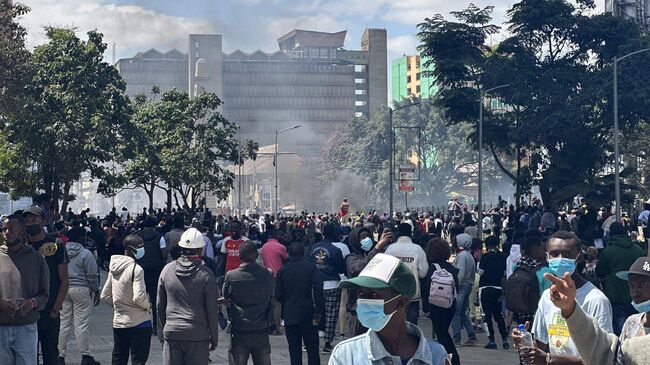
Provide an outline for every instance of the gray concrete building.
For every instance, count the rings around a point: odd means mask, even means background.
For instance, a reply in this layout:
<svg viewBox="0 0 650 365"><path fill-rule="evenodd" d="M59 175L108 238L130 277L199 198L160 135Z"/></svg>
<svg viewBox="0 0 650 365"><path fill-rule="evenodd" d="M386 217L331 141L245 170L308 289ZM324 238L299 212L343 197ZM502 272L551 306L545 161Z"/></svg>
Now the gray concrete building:
<svg viewBox="0 0 650 365"><path fill-rule="evenodd" d="M347 31L332 33L301 30L296 29L278 38L278 51L267 53L260 50L250 53L239 50L229 53L223 53L221 34L189 35L187 52L172 50L164 53L154 49L136 54L133 58L121 59L115 64L127 84L127 94L133 96L142 93L149 94L152 86L157 85L163 91L175 88L196 95L203 91L215 92L224 102L222 111L225 117L241 126L240 137L255 139L262 145L274 144L275 130L297 125L302 127L283 138L281 150L297 152L306 157L318 157L324 143L334 130L355 116L374 118L376 109L387 104L387 37L385 29L366 29L360 43L360 50L346 50L344 46Z"/></svg>

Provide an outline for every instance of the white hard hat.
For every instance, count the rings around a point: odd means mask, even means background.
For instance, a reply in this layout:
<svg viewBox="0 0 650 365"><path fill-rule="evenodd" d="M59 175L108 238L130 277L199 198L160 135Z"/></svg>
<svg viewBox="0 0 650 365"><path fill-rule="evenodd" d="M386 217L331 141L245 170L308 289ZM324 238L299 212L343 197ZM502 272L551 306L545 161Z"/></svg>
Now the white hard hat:
<svg viewBox="0 0 650 365"><path fill-rule="evenodd" d="M184 232L181 236L180 240L178 243L179 247L189 249L195 249L202 248L206 245L202 235L200 231L195 228L190 228Z"/></svg>

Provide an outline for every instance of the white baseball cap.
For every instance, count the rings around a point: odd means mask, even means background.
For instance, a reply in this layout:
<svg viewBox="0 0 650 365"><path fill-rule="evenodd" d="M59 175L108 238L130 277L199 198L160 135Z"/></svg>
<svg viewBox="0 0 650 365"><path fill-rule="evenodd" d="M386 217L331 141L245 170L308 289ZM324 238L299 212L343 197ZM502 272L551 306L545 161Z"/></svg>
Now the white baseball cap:
<svg viewBox="0 0 650 365"><path fill-rule="evenodd" d="M180 240L178 243L179 247L189 249L196 249L205 247L205 242L203 236L201 232L195 228L190 228L184 232L181 236Z"/></svg>

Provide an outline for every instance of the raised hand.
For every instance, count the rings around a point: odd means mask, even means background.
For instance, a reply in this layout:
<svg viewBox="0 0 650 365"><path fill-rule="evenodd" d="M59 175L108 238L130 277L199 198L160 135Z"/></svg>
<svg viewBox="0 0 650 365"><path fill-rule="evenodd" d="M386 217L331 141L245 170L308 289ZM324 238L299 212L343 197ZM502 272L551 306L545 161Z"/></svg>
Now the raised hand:
<svg viewBox="0 0 650 365"><path fill-rule="evenodd" d="M563 278L559 278L549 273L545 273L544 277L553 283L550 288L550 298L554 305L559 308L562 312L563 317L567 318L572 314L576 305L575 297L576 299L576 285L569 273L565 273Z"/></svg>

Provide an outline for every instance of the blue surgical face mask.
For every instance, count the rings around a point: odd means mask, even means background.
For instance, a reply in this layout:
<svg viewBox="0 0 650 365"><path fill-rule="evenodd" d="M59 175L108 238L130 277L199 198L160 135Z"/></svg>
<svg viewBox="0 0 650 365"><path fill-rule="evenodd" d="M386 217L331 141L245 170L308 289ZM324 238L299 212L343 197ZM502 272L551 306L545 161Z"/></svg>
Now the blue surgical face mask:
<svg viewBox="0 0 650 365"><path fill-rule="evenodd" d="M647 301L640 303L637 304L636 302L632 301L632 306L638 311L636 312L643 313L650 312L650 300L647 300Z"/></svg>
<svg viewBox="0 0 650 365"><path fill-rule="evenodd" d="M137 248L134 255L136 260L137 260L141 259L144 255L145 254L145 250L144 247L139 247L141 248Z"/></svg>
<svg viewBox="0 0 650 365"><path fill-rule="evenodd" d="M365 237L360 243L362 249L367 252L371 250L373 246L373 242L371 238L369 237Z"/></svg>
<svg viewBox="0 0 650 365"><path fill-rule="evenodd" d="M397 310L387 315L384 311L384 305L401 296L402 295L397 295L397 296L387 301L379 299L358 299L356 311L359 320L363 326L377 332L381 331L388 323Z"/></svg>
<svg viewBox="0 0 650 365"><path fill-rule="evenodd" d="M560 258L548 258L548 263L549 267L553 272L556 276L562 278L565 273L573 274L576 268L576 259Z"/></svg>

